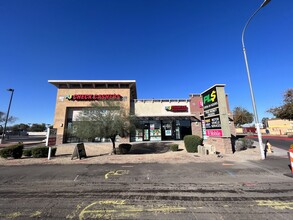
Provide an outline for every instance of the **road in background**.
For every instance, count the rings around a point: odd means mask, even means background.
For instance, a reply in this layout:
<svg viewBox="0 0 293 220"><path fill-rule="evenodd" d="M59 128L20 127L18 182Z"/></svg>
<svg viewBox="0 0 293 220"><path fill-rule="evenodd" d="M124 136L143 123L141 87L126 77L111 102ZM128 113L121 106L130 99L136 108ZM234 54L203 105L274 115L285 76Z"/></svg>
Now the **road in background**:
<svg viewBox="0 0 293 220"><path fill-rule="evenodd" d="M291 144L293 144L293 138L282 137L278 136L264 136L266 135L262 136L262 140L264 144L265 144L267 140L268 140L270 144L274 147L277 147L284 150L288 151L290 147ZM258 140L257 136L248 136L245 138L249 138L255 140L253 141L258 141Z"/></svg>
<svg viewBox="0 0 293 220"><path fill-rule="evenodd" d="M45 135L28 135L24 136L14 135L10 135L8 136L7 136L5 141L6 145L9 144L17 143L19 142L23 142L24 146L25 147L29 147L36 146L45 145L45 141L46 137Z"/></svg>

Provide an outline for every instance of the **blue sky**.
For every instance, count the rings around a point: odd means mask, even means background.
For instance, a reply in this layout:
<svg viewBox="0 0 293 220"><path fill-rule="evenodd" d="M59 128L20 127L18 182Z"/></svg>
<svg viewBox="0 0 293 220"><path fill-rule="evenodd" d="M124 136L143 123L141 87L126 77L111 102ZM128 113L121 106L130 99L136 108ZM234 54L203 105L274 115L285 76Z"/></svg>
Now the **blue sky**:
<svg viewBox="0 0 293 220"><path fill-rule="evenodd" d="M220 1L210 0L72 0L0 0L0 111L7 112L10 95L6 88L15 88L10 114L18 118L17 123L53 123L57 88L47 82L50 80L137 80L138 99L155 98L188 98L191 93L200 93L215 84L226 84L225 90L228 95L231 109L239 105L252 112L252 107L241 42L241 32L247 20L261 4L262 0L226 0ZM245 42L259 118L273 116L265 112L268 108L282 105L283 92L293 86L293 0L273 0L260 11L250 24L246 32Z"/></svg>

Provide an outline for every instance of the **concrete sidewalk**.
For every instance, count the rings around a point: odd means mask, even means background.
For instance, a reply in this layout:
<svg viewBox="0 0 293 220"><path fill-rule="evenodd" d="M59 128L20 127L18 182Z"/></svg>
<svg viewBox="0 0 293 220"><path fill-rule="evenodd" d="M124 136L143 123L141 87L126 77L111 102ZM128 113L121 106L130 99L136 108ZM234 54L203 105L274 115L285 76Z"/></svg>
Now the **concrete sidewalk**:
<svg viewBox="0 0 293 220"><path fill-rule="evenodd" d="M57 148L56 157L52 157L50 161L48 158L39 158L23 157L20 159L8 159L0 158L0 165L8 166L13 165L45 164L113 164L136 163L189 163L212 162L242 162L250 160L261 160L260 152L258 148L252 148L242 151L238 151L233 154L221 155L224 157L217 157L219 156L214 154L206 155L200 155L197 153L190 153L186 152L183 141L177 141L173 142L158 142L136 143L132 143L133 147L129 154L121 155L111 155L112 149L112 143L85 143L85 150L88 158L76 159L70 160L76 144L64 144L56 146ZM267 159L274 157L287 157L287 151L274 147L274 153L268 154ZM173 143L179 144L179 151L175 152L169 151L168 144ZM119 142L115 145L118 146ZM140 151L137 151L138 147ZM143 151L140 150L143 148Z"/></svg>

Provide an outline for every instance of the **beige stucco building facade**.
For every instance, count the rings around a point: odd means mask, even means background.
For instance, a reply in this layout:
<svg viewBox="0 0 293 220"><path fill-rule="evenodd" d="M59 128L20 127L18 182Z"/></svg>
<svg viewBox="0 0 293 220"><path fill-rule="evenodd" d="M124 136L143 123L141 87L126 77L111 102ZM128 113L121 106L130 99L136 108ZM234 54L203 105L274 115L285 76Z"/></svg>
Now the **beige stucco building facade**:
<svg viewBox="0 0 293 220"><path fill-rule="evenodd" d="M193 114L191 114L190 107L190 99L151 99L149 100L143 99L139 100L134 100L134 106L135 114L140 120L140 127L136 129L136 134L132 137L132 141L149 141L172 140L181 140L185 137L183 136L192 134L191 125L194 120L196 120Z"/></svg>
<svg viewBox="0 0 293 220"><path fill-rule="evenodd" d="M293 133L293 121L280 119L269 119L267 122L268 127L266 128L268 129L270 134L277 135L285 135L289 133Z"/></svg>
<svg viewBox="0 0 293 220"><path fill-rule="evenodd" d="M224 85L217 85L217 90L219 86L222 90L222 98L218 97L215 101L217 105L209 110L207 116L203 108L203 100L201 95L192 94L186 99L137 99L136 80L109 80L105 81L101 80L49 80L49 82L57 88L56 104L54 122L54 126L57 130L57 144L77 141L76 137L70 136L70 130L73 122L78 120L78 116L84 108L90 107L93 102L97 102L103 100L113 100L117 101L128 111L135 114L138 120L135 132L132 132L128 138L122 140L123 142L140 141L152 141L181 140L187 135L197 135L205 139L210 139L216 141L216 145L220 146L227 145L228 142L223 142L223 139L230 139L232 135L236 135L232 115L229 108L228 99L223 90ZM231 150L227 150L223 148L222 152L231 152ZM216 133L216 137L212 137L214 133ZM217 124L213 123L216 118ZM210 135L207 135L208 131Z"/></svg>
<svg viewBox="0 0 293 220"><path fill-rule="evenodd" d="M57 128L57 144L66 142L66 130L72 121L75 120L76 116L83 108L91 106L92 101L105 100L113 100L121 102L121 104L125 109L130 111L132 110L131 101L132 100L137 98L136 89L136 82L133 80L118 81L114 80L110 80L105 81L101 80L85 80L87 81L79 80L49 80L49 84L50 83L57 87L57 92L55 112L54 123L54 128Z"/></svg>

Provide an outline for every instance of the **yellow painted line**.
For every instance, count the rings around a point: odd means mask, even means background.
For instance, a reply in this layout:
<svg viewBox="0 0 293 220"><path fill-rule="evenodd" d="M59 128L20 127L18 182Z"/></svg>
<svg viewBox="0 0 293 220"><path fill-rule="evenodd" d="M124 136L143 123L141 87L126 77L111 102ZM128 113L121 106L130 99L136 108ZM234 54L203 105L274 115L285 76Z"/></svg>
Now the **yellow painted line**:
<svg viewBox="0 0 293 220"><path fill-rule="evenodd" d="M97 201L92 203L84 208L80 213L79 215L79 219L81 220L85 219L90 216L102 216L104 215L111 216L109 217L119 215L119 216L126 215L124 216L134 215L141 212L161 212L166 214L168 213L175 212L179 212L187 209L184 207L166 206L165 204L161 204L158 208L144 208L140 206L138 207L133 206L135 205L129 205L125 204L125 200L100 200L102 201ZM102 205L108 205L112 208L110 209L106 209L100 206ZM95 209L95 206L98 206L98 209ZM113 208L112 206L117 206ZM67 216L70 217L72 216Z"/></svg>
<svg viewBox="0 0 293 220"><path fill-rule="evenodd" d="M93 210L83 211L83 213L114 213L119 211L115 209L109 210L111 209L103 209L99 210Z"/></svg>
<svg viewBox="0 0 293 220"><path fill-rule="evenodd" d="M15 212L13 213L8 214L4 217L12 219L15 218L17 218L22 215L21 214L20 212Z"/></svg>
<svg viewBox="0 0 293 220"><path fill-rule="evenodd" d="M89 208L95 205L96 204L98 203L96 202L94 202L84 208L80 213L79 215L79 219L82 220L84 219L84 212Z"/></svg>
<svg viewBox="0 0 293 220"><path fill-rule="evenodd" d="M41 217L42 212L40 211L36 211L34 212L29 216L32 218L37 217Z"/></svg>
<svg viewBox="0 0 293 220"><path fill-rule="evenodd" d="M83 214L88 213L115 213L126 212L124 213L131 212L164 212L164 213L169 212L179 211L186 210L186 208L184 207L177 207L179 208L171 207L167 207L165 208L158 208L144 209L140 208L134 209L119 210L117 209L108 209L90 210L86 210L82 212Z"/></svg>
<svg viewBox="0 0 293 220"><path fill-rule="evenodd" d="M125 200L102 200L104 201L99 201L98 204L104 204L119 205L124 205L125 204Z"/></svg>
<svg viewBox="0 0 293 220"><path fill-rule="evenodd" d="M109 172L105 174L105 179L107 179L110 177L108 176L114 175L112 176L123 175L129 174L129 170L116 170L114 171L109 171Z"/></svg>
<svg viewBox="0 0 293 220"><path fill-rule="evenodd" d="M265 206L275 209L281 210L288 209L293 210L293 202L283 202L279 201L265 200L256 200L258 206Z"/></svg>

